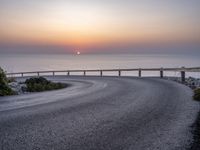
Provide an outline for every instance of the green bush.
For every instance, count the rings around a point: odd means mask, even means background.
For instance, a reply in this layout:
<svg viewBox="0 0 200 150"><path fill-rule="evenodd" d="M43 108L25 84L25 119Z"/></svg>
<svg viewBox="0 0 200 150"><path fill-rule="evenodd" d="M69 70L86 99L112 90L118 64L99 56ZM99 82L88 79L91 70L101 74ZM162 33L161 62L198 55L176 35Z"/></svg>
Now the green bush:
<svg viewBox="0 0 200 150"><path fill-rule="evenodd" d="M36 78L31 78L26 80L25 83L28 84L38 84L36 83L41 84L45 84L45 85L50 83L50 81L49 81L43 77L40 77Z"/></svg>
<svg viewBox="0 0 200 150"><path fill-rule="evenodd" d="M17 94L8 86L8 80L4 71L0 66L0 96L11 95Z"/></svg>
<svg viewBox="0 0 200 150"><path fill-rule="evenodd" d="M52 90L61 89L67 87L67 85L62 83L54 83L50 81L49 81L43 77L38 77L40 78L31 78L26 80L25 82L27 86L27 91L30 92L39 92Z"/></svg>
<svg viewBox="0 0 200 150"><path fill-rule="evenodd" d="M194 100L196 100L200 101L200 88L199 88L195 90L194 91L194 97L193 95Z"/></svg>
<svg viewBox="0 0 200 150"><path fill-rule="evenodd" d="M0 96L13 95L17 94L17 93L13 91L10 87L6 86L2 86L0 83Z"/></svg>
<svg viewBox="0 0 200 150"><path fill-rule="evenodd" d="M7 84L7 78L5 73L3 69L0 67L0 84L5 85Z"/></svg>

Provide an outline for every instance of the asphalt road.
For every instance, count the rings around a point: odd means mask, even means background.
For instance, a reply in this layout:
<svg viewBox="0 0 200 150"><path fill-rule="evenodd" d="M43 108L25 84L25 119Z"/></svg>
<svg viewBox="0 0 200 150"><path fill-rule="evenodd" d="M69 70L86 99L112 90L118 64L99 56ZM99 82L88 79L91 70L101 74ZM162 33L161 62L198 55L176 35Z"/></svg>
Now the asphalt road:
<svg viewBox="0 0 200 150"><path fill-rule="evenodd" d="M3 150L94 150L181 150L185 150L192 140L191 127L190 127L195 120L199 107L198 103L192 100L192 92L188 87L174 82L156 78L98 77L55 77L50 79L57 81L70 83L72 85L65 89L55 91L12 96L0 98L0 149Z"/></svg>

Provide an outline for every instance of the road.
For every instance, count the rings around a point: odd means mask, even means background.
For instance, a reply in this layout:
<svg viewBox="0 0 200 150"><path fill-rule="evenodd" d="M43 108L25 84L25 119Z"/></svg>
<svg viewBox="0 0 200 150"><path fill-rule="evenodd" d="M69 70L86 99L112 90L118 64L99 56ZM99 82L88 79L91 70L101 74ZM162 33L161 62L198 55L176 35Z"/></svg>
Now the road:
<svg viewBox="0 0 200 150"><path fill-rule="evenodd" d="M5 97L0 98L0 149L3 150L94 150L181 150L185 150L192 140L191 127L190 127L195 120L199 107L198 103L192 100L192 91L187 87L181 84L166 80L157 78L142 78L120 77L48 77L54 81L65 82L72 85L65 89L55 91L36 93ZM24 78L18 80L24 80Z"/></svg>

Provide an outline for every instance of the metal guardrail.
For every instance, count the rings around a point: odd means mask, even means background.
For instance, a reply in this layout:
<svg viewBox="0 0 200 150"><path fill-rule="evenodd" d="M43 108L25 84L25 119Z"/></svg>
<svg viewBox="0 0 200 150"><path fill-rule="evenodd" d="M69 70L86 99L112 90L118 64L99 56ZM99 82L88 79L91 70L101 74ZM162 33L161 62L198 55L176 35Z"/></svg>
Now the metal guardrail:
<svg viewBox="0 0 200 150"><path fill-rule="evenodd" d="M99 72L99 76L103 76L103 72L118 72L118 76L121 76L121 73L124 71L134 71L138 72L138 77L141 77L143 71L159 71L160 73L160 77L163 78L165 70L166 71L173 71L180 72L181 74L181 81L184 82L185 82L185 73L188 72L200 72L200 67L194 67L188 68L182 67L180 68L144 68L126 69L102 69L90 70L62 70L42 71L24 72L9 73L5 74L9 77L10 76L19 76L24 77L22 76L33 74L30 76L43 76L41 75L45 73L49 73L53 76L55 76L57 72L58 73L66 73L66 75L70 76L71 73L76 72L83 72L83 76L86 76L87 74L87 72Z"/></svg>

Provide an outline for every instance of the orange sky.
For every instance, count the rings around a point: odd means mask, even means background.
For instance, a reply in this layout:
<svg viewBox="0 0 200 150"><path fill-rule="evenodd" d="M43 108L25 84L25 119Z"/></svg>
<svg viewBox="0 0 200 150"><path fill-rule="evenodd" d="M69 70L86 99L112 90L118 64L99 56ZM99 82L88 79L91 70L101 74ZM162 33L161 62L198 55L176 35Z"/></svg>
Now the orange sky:
<svg viewBox="0 0 200 150"><path fill-rule="evenodd" d="M76 47L87 47L91 45L96 45L96 46L104 44L121 43L133 44L136 43L158 43L195 42L200 43L200 25L199 14L200 12L197 6L199 2L195 0L188 1L184 0L177 0L175 1L169 0L168 3L163 2L151 3L149 1L145 0L143 2L133 1L116 2L112 1L108 2L104 1L100 2L95 0L93 1L84 1L79 0L74 2L67 2L63 0L54 1L50 0L39 1L39 0L27 2L25 1L10 0L6 1L2 0L0 7L0 39L1 43L38 44L70 45Z"/></svg>

